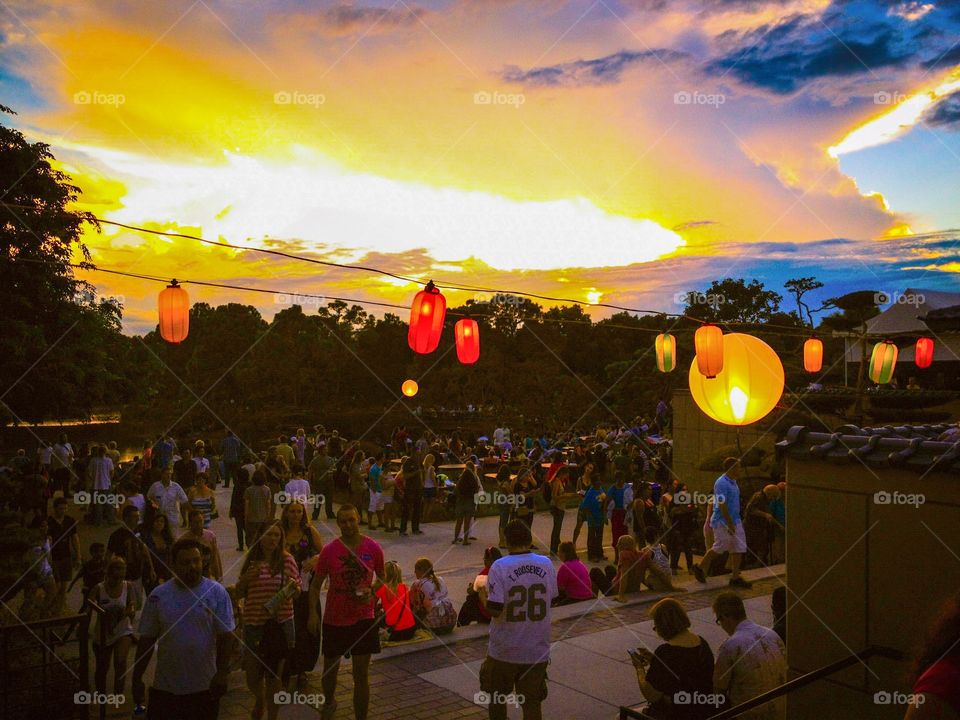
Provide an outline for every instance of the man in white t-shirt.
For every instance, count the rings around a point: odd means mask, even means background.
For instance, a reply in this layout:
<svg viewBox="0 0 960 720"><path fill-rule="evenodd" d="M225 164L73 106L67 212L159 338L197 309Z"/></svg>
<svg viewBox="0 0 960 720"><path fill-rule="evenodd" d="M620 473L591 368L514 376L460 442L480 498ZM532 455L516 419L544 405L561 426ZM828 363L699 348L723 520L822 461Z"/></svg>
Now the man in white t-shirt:
<svg viewBox="0 0 960 720"><path fill-rule="evenodd" d="M293 476L286 484L283 491L284 498L278 498L275 502L282 505L295 501L301 502L308 513L312 511L313 507L311 489L309 481L302 477L304 471L302 465L295 465L293 471Z"/></svg>
<svg viewBox="0 0 960 720"><path fill-rule="evenodd" d="M486 586L480 589L480 599L491 616L488 653L480 669L480 692L476 701L489 703L488 709L490 720L506 720L508 704L520 705L524 720L542 720L541 705L547 694L546 674L550 648L551 602L558 594L556 572L549 558L529 551L532 541L530 529L523 521L513 520L507 526L504 533L510 554L496 561L490 567Z"/></svg>
<svg viewBox="0 0 960 720"><path fill-rule="evenodd" d="M493 436L495 446L496 445L502 445L504 438L504 431L501 427L497 427L494 431Z"/></svg>
<svg viewBox="0 0 960 720"><path fill-rule="evenodd" d="M176 482L172 480L173 470L168 468L162 471L161 480L153 483L147 493L147 497L156 504L160 511L165 514L172 532L175 528L181 527L181 523L186 527L185 512L188 502L188 497L182 487Z"/></svg>

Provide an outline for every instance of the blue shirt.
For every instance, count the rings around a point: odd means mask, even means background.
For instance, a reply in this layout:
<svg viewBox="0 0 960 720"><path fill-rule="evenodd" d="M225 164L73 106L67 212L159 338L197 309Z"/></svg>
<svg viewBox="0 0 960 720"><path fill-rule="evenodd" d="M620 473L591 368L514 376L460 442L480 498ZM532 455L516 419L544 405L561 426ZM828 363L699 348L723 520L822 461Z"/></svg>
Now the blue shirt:
<svg viewBox="0 0 960 720"><path fill-rule="evenodd" d="M715 502L710 526L717 527L725 522L720 507L721 500L725 502L729 513L735 524L739 524L741 520L740 511L740 491L738 485L724 473L715 481L714 489Z"/></svg>
<svg viewBox="0 0 960 720"><path fill-rule="evenodd" d="M785 506L781 497L769 502L769 508L771 513L774 517L781 525L785 525Z"/></svg>
<svg viewBox="0 0 960 720"><path fill-rule="evenodd" d="M602 526L604 523L605 512L600 500L599 496L605 492L602 487L595 487L591 485L586 491L579 507L586 512L587 526L592 527Z"/></svg>
<svg viewBox="0 0 960 720"><path fill-rule="evenodd" d="M607 497L608 501L612 499L614 502L614 509L624 509L624 497L626 488L619 488L615 485L607 489Z"/></svg>
<svg viewBox="0 0 960 720"><path fill-rule="evenodd" d="M382 492L381 478L382 468L379 464L375 463L370 467L368 474L370 489L375 492Z"/></svg>
<svg viewBox="0 0 960 720"><path fill-rule="evenodd" d="M221 446L222 450L222 460L225 462L239 462L240 458L241 441L235 436L228 436L223 439Z"/></svg>

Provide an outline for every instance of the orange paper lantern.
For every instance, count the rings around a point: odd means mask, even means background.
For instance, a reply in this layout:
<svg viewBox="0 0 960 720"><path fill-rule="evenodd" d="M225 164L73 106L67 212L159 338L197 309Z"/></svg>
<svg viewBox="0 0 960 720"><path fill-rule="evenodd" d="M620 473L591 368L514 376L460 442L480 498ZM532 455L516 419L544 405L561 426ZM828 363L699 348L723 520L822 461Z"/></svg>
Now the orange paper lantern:
<svg viewBox="0 0 960 720"><path fill-rule="evenodd" d="M915 363L917 367L922 369L929 368L932 364L934 352L934 339L926 337L922 337L917 340L915 348Z"/></svg>
<svg viewBox="0 0 960 720"><path fill-rule="evenodd" d="M417 293L412 304L409 322L408 339L409 347L415 352L421 354L428 354L437 349L442 332L446 308L446 302L444 297L430 280L424 290Z"/></svg>
<svg viewBox="0 0 960 720"><path fill-rule="evenodd" d="M455 340L457 353L459 361L463 364L473 364L478 360L480 352L480 345L479 328L477 322L470 318L463 318L456 323L455 328Z"/></svg>
<svg viewBox="0 0 960 720"><path fill-rule="evenodd" d="M724 368L724 337L722 331L718 326L711 324L704 324L695 332L694 341L695 339L696 364L699 372L707 378L715 378Z"/></svg>
<svg viewBox="0 0 960 720"><path fill-rule="evenodd" d="M414 397L418 392L418 383L414 380L408 379L403 382L401 389L404 395L408 397Z"/></svg>
<svg viewBox="0 0 960 720"><path fill-rule="evenodd" d="M696 361L691 364L688 376L692 398L704 413L718 422L734 426L744 426L762 419L773 409L782 396L785 376L782 364L774 350L763 341L750 335L732 333L724 336L724 360L722 370L711 380L702 374Z"/></svg>
<svg viewBox="0 0 960 720"><path fill-rule="evenodd" d="M189 297L186 291L173 279L170 285L159 294L158 300L160 336L166 341L173 344L178 344L188 337L189 325Z"/></svg>
<svg viewBox="0 0 960 720"><path fill-rule="evenodd" d="M810 373L818 373L822 369L823 359L823 342L818 338L808 338L804 344L803 353L804 369Z"/></svg>

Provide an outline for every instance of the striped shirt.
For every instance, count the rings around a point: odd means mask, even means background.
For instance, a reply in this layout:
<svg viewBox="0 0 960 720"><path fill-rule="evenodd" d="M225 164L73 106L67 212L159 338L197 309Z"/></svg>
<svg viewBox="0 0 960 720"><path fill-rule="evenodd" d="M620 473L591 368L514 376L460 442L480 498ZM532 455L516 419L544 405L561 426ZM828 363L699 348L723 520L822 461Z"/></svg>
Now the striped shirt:
<svg viewBox="0 0 960 720"><path fill-rule="evenodd" d="M272 617L264 606L281 588L288 580L293 579L299 587L300 581L300 572L295 559L292 555L286 554L284 560L284 569L282 573L275 575L270 574L269 566L266 562L261 563L261 569L259 577L248 586L245 597L243 619L245 624L254 625L263 625ZM294 617L293 598L289 598L281 604L276 616L277 622L283 622Z"/></svg>

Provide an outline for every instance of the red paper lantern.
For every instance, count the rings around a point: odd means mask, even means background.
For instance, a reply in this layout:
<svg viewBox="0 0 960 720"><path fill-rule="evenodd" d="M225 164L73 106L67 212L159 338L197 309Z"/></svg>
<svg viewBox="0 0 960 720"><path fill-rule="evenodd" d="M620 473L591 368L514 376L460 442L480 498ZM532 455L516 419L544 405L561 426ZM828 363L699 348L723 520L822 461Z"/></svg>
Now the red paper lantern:
<svg viewBox="0 0 960 720"><path fill-rule="evenodd" d="M915 348L915 363L917 367L922 369L927 368L932 364L934 352L934 339L926 337L920 337L917 341Z"/></svg>
<svg viewBox="0 0 960 720"><path fill-rule="evenodd" d="M463 318L456 323L455 328L455 340L457 353L459 361L463 364L473 364L478 360L480 352L480 345L479 328L477 322L470 318Z"/></svg>
<svg viewBox="0 0 960 720"><path fill-rule="evenodd" d="M818 338L810 338L805 341L803 351L804 369L810 373L818 373L822 369L823 357L823 342Z"/></svg>
<svg viewBox="0 0 960 720"><path fill-rule="evenodd" d="M700 373L708 378L714 378L723 370L723 334L720 327L709 323L701 326L695 333L695 347L697 366Z"/></svg>
<svg viewBox="0 0 960 720"><path fill-rule="evenodd" d="M428 354L436 350L439 343L443 327L446 308L446 302L444 297L430 280L423 291L418 292L413 301L409 322L408 339L409 347L415 352L421 354Z"/></svg>
<svg viewBox="0 0 960 720"><path fill-rule="evenodd" d="M161 292L158 298L159 320L159 326L161 337L166 341L173 344L178 344L188 337L189 325L189 298L187 292L173 279L170 285Z"/></svg>

